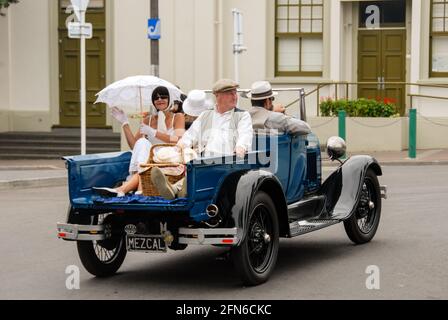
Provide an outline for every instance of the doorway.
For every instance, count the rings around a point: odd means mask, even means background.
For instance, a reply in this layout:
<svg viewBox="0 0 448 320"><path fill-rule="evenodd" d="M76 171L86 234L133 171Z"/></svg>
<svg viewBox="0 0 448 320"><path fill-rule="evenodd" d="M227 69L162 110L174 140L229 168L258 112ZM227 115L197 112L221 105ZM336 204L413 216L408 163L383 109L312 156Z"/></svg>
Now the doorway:
<svg viewBox="0 0 448 320"><path fill-rule="evenodd" d="M74 18L74 13L69 9L67 9L70 5L70 0L59 0L58 3L59 20L58 24L59 60L59 99L60 127L80 127L80 43L79 39L69 39L66 23ZM105 87L106 75L106 26L105 0L91 0L86 15L86 22L93 23L93 38L86 41L86 120L88 128L106 128L106 106L103 104L94 104L96 99L95 94Z"/></svg>

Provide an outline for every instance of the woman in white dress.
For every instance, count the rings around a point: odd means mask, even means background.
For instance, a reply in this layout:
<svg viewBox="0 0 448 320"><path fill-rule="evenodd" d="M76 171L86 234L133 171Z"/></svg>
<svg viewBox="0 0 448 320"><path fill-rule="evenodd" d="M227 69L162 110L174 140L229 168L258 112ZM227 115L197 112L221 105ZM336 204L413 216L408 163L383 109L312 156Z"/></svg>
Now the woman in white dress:
<svg viewBox="0 0 448 320"><path fill-rule="evenodd" d="M152 102L157 111L157 115L151 115L146 117L140 126L140 130L134 135L130 129L128 120L126 114L120 109L116 107L112 108L112 116L118 121L122 123L122 128L129 146L133 149L132 156L129 168L130 178L121 186L115 189L107 188L94 188L98 193L111 195L122 196L131 191L137 190L139 186L139 167L140 163L146 163L148 159L151 146L155 144L172 143L176 144L185 132L185 117L183 113L173 113L171 110L173 105L173 101L171 101L169 92L167 88L161 86L154 89L152 96Z"/></svg>

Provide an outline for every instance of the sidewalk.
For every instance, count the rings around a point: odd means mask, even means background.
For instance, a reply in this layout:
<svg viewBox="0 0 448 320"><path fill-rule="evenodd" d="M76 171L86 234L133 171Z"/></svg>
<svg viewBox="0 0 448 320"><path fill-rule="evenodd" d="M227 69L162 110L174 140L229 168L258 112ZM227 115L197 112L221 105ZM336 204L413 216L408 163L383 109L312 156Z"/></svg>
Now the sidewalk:
<svg viewBox="0 0 448 320"><path fill-rule="evenodd" d="M4 190L22 188L34 188L56 186L62 186L67 184L67 176L64 160L0 160L0 191ZM380 152L364 153L373 156L383 166L424 165L448 165L448 149L438 150L422 150L417 152L417 159L409 159L407 151ZM338 165L338 162L330 162L327 158L326 154L322 153L323 159L322 166L327 167L333 167Z"/></svg>
<svg viewBox="0 0 448 320"><path fill-rule="evenodd" d="M67 173L65 167L65 162L62 160L0 160L0 191L2 190L26 188L35 188L57 186L65 185L67 182Z"/></svg>
<svg viewBox="0 0 448 320"><path fill-rule="evenodd" d="M448 165L448 149L436 149L432 150L417 150L417 159L412 159L408 158L408 150L402 151L374 152L358 153L348 154L348 156L359 154L367 154L373 157L378 161L380 165L391 166L401 166L408 165L412 166L417 165ZM331 162L324 160L322 166L331 165ZM322 153L322 157L325 159L327 157L326 153Z"/></svg>

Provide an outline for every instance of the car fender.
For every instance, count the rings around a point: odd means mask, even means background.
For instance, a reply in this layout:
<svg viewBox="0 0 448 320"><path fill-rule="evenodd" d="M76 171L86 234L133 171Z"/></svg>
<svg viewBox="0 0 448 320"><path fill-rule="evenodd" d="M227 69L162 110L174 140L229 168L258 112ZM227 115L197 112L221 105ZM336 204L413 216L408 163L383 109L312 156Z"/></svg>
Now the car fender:
<svg viewBox="0 0 448 320"><path fill-rule="evenodd" d="M289 226L287 222L287 206L285 196L280 182L274 174L264 170L254 170L250 171L241 171L228 175L221 185L215 197L214 201L218 206L226 215L225 219L226 227L237 227L238 245L242 242L246 235L246 225L247 227L251 206L255 195L259 190L265 192L270 195L276 207L279 219L280 235L287 235L289 232Z"/></svg>
<svg viewBox="0 0 448 320"><path fill-rule="evenodd" d="M370 156L361 155L352 157L347 160L325 180L320 189L319 194L324 195L326 200L323 215L332 219L345 220L351 217L357 206L361 192L361 190L366 173L369 168L372 168L377 176L382 176L382 170L376 159Z"/></svg>

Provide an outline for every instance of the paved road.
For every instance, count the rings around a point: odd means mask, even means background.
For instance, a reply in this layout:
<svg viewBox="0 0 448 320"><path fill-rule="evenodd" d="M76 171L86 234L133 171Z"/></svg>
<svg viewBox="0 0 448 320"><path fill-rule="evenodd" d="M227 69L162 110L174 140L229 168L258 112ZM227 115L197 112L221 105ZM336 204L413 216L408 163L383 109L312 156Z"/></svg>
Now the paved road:
<svg viewBox="0 0 448 320"><path fill-rule="evenodd" d="M29 189L9 191L0 191L1 214L0 225L0 251L1 255L0 288L0 299L251 299L448 299L448 205L446 201L448 193L448 166L418 166L412 167L385 167L381 183L389 186L389 199L383 202L383 215L379 230L373 242L363 246L353 246L346 236L342 224L301 237L282 241L276 270L269 282L256 288L242 288L230 262L214 260L215 256L222 252L221 248L207 247L191 247L181 252L171 252L165 255L143 254L129 254L118 275L108 279L97 279L89 275L82 267L74 244L55 239L55 222L64 220L67 206L67 192L65 187L54 187L38 190ZM67 290L65 269L69 265L78 265L81 270L80 290ZM366 268L371 265L379 266L380 275L380 290L367 290L366 285Z"/></svg>

